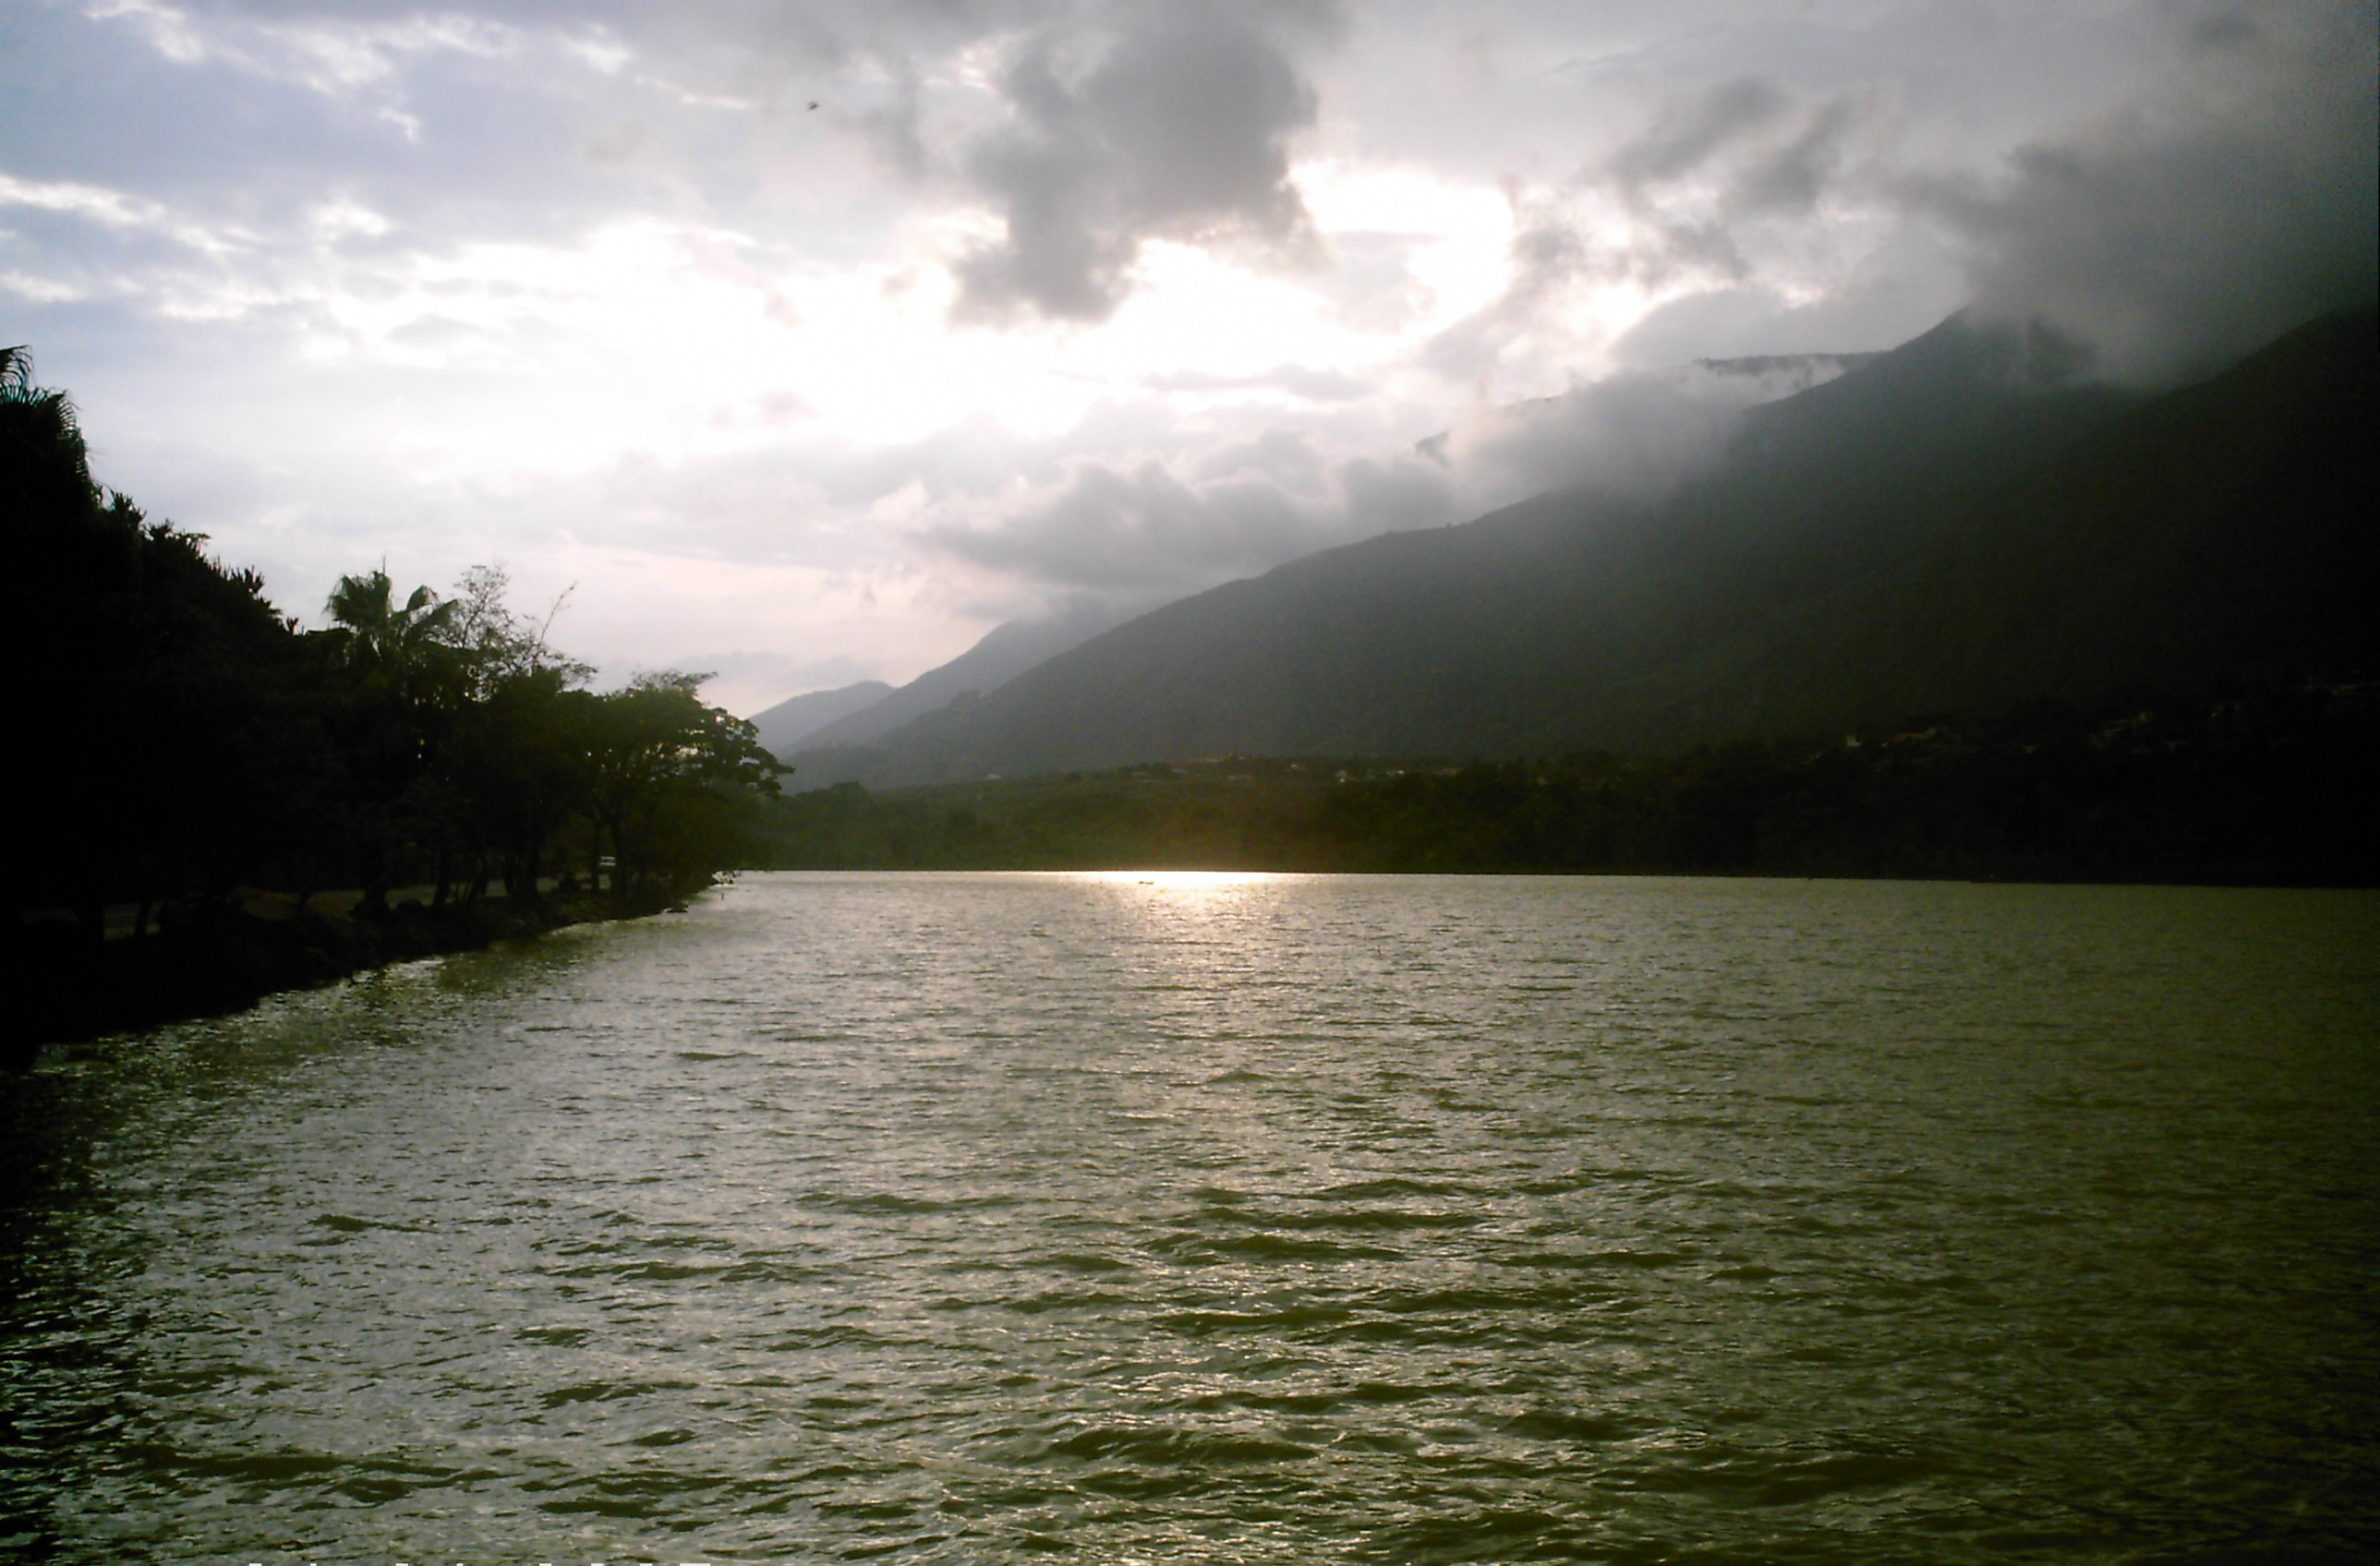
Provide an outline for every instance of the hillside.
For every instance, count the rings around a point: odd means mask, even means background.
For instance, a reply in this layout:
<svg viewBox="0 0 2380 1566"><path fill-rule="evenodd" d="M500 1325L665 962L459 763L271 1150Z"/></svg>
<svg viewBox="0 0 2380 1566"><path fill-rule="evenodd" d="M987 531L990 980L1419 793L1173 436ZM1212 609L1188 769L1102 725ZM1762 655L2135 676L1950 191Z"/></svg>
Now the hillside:
<svg viewBox="0 0 2380 1566"><path fill-rule="evenodd" d="M1025 672L1113 626L1122 616L1097 605L1084 605L1038 618L1006 622L993 628L963 654L897 688L877 687L882 695L794 739L803 750L864 746L905 724L957 700L973 698L996 689ZM780 755L791 755L790 747L771 747Z"/></svg>
<svg viewBox="0 0 2380 1566"><path fill-rule="evenodd" d="M1633 504L1578 489L1540 496L1456 528L1381 536L1174 603L1041 663L980 699L943 708L860 747L797 757L810 782L928 783L1223 754L1505 756L1602 749L1641 753L1753 734L1840 729L1933 710L1978 713L2041 697L2086 701L2134 685L2211 678L2241 667L2369 657L2374 552L2358 521L2369 507L2374 326L2369 313L2313 322L2212 381L2157 397L2055 384L2055 357L2020 333L1978 329L1961 318L1808 392L1751 410L1726 468L1661 504Z"/></svg>
<svg viewBox="0 0 2380 1566"><path fill-rule="evenodd" d="M836 688L800 695L777 703L749 717L763 747L774 755L786 754L820 730L843 719L880 704L894 688L882 682L871 680Z"/></svg>

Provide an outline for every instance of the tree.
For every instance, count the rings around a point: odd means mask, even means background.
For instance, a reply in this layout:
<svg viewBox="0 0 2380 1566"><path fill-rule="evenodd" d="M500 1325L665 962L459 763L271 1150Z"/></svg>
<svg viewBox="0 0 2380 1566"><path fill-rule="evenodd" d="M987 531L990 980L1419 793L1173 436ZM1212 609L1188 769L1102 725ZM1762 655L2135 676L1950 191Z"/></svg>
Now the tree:
<svg viewBox="0 0 2380 1566"><path fill-rule="evenodd" d="M697 692L705 675L669 671L639 675L627 688L587 698L578 705L589 807L601 837L609 837L614 865L613 892L623 908L658 883L683 880L735 862L743 809L778 790L777 775L784 770L761 746L752 724L701 701Z"/></svg>
<svg viewBox="0 0 2380 1566"><path fill-rule="evenodd" d="M325 604L333 627L324 634L334 660L347 676L340 726L352 782L352 828L361 851L366 908L384 911L398 847L407 840L428 841L443 857L451 853L457 807L452 793L435 770L465 692L464 662L452 640L458 605L420 585L398 606L390 577L384 568L340 578Z"/></svg>
<svg viewBox="0 0 2380 1566"><path fill-rule="evenodd" d="M443 638L456 659L462 698L442 769L458 811L452 844L474 863L473 896L482 891L491 873L501 873L509 896L536 898L545 855L568 816L584 807L585 780L563 698L593 674L589 666L554 651L546 635L564 601L558 599L542 622L531 627L509 608L509 577L501 566L484 564L467 570L456 585Z"/></svg>
<svg viewBox="0 0 2380 1566"><path fill-rule="evenodd" d="M393 584L383 567L363 575L342 577L326 603L343 661L369 682L385 686L413 699L430 699L441 686L451 686L460 672L460 660L454 656L452 634L461 604L455 600L442 601L427 585L417 587L401 608L395 606Z"/></svg>
<svg viewBox="0 0 2380 1566"><path fill-rule="evenodd" d="M291 798L318 759L317 736L295 708L300 660L287 624L265 600L256 573L226 570L203 552L204 538L148 518L130 500L94 484L75 409L64 394L39 388L22 348L0 348L0 516L12 563L6 625L16 668L41 672L21 692L15 783L29 831L10 861L18 909L72 908L78 932L96 944L105 904L225 886L252 865L285 850L305 816Z"/></svg>

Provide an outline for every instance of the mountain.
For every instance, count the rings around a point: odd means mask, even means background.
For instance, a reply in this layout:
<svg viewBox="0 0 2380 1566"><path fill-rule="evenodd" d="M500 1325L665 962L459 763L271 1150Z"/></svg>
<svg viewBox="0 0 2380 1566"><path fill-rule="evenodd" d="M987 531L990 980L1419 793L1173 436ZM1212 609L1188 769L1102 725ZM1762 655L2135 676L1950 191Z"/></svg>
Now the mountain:
<svg viewBox="0 0 2380 1566"><path fill-rule="evenodd" d="M1809 390L1881 356L1876 353L1807 354L1696 359L1663 370L1637 372L1636 379L1665 383L1682 394L1718 393L1717 401L1767 402ZM1492 439L1496 431L1521 429L1542 420L1560 420L1566 407L1595 394L1592 387L1495 407L1477 419L1470 433ZM1447 430L1415 443L1415 453L1442 464L1452 464L1457 433Z"/></svg>
<svg viewBox="0 0 2380 1566"><path fill-rule="evenodd" d="M1959 318L1807 391L1749 410L1725 467L1664 503L1629 502L1582 489L1545 494L1454 528L1382 535L1166 606L1051 659L978 700L941 709L837 759L843 774L879 785L1043 772L1230 753L1495 756L1665 749L1752 734L1826 731L1932 710L1985 712L2034 698L2091 699L2125 687L2371 657L2374 551L2369 528L2374 324L2368 311L2313 322L2213 381L2156 397L2068 382L2070 362L2055 339Z"/></svg>
<svg viewBox="0 0 2380 1566"><path fill-rule="evenodd" d="M1876 713L1936 709L1986 714L2045 697L2082 702L2119 690L2178 689L2373 672L2380 666L2380 530L2373 527L2376 318L2366 310L2311 322L2215 379L2167 394L2093 431L1970 504L1951 508L1920 557L1870 591L1815 599L1763 641L1714 654L1705 682L1744 686L1755 664L1769 673L1757 704L1789 711L1819 710L1841 691L1864 688Z"/></svg>
<svg viewBox="0 0 2380 1566"><path fill-rule="evenodd" d="M893 690L881 681L866 681L838 688L800 695L773 705L750 718L763 747L781 758L823 727L874 706Z"/></svg>
<svg viewBox="0 0 2380 1566"><path fill-rule="evenodd" d="M988 633L965 653L800 738L805 756L798 786L808 789L841 780L845 758L836 753L859 747L956 700L976 698L1002 686L1016 676L1107 630L1127 617L1126 613L1099 603L1084 603L1041 617L1006 622Z"/></svg>

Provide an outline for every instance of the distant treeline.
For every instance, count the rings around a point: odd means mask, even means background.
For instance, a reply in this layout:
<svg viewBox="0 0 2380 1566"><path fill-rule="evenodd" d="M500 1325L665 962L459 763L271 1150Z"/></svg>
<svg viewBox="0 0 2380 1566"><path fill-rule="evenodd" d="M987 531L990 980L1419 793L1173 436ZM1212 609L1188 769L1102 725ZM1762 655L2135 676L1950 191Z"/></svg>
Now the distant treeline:
<svg viewBox="0 0 2380 1566"><path fill-rule="evenodd" d="M1752 740L1651 759L1596 755L1474 762L1245 759L870 794L855 783L782 798L769 807L770 865L782 868L1049 868L1112 867L1357 871L1711 873L2380 885L2372 783L2380 752L2380 686L2295 682L2132 698L2087 710L2034 706L1978 726L1937 718L1820 741Z"/></svg>
<svg viewBox="0 0 2380 1566"><path fill-rule="evenodd" d="M258 574L220 565L188 534L94 483L74 409L65 395L35 386L22 349L0 350L0 514L12 560L9 624L20 691L10 728L16 841L6 874L23 981L40 989L90 974L70 953L100 945L105 904L135 904L139 930L203 919L243 885L307 896L327 889L362 889L362 913L378 915L395 887L427 886L431 904L468 903L498 883L525 904L552 877L586 881L608 857L603 888L617 907L635 908L752 857L752 828L778 770L745 722L700 700L698 676L666 672L603 694L583 688L591 673L507 607L502 571L474 569L449 597L421 587L401 596L382 569L345 577L328 601L329 628L308 632L265 600Z"/></svg>

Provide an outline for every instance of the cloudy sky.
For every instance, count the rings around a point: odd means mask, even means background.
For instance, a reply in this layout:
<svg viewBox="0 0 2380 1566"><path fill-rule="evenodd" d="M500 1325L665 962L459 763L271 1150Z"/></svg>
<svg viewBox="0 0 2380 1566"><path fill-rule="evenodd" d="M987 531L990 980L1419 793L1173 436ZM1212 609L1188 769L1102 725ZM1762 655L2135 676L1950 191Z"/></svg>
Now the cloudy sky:
<svg viewBox="0 0 2380 1566"><path fill-rule="evenodd" d="M1711 434L1712 393L1669 371L1694 358L1889 347L1962 305L2050 319L2092 346L2102 374L2170 383L2374 284L2374 15L2364 0L7 0L0 6L0 341L30 345L41 380L76 396L102 480L265 573L276 602L310 619L338 575L385 563L403 587L499 562L531 611L571 590L554 640L619 677L641 666L716 670L710 695L736 710L865 677L905 681L1009 617L1067 604L1153 602L1386 528L1439 525L1585 467L1655 469ZM1495 439L1494 407L1560 395L1560 438ZM1452 429L1451 464L1415 455L1416 441Z"/></svg>

